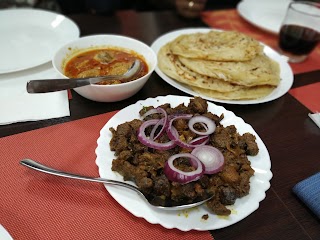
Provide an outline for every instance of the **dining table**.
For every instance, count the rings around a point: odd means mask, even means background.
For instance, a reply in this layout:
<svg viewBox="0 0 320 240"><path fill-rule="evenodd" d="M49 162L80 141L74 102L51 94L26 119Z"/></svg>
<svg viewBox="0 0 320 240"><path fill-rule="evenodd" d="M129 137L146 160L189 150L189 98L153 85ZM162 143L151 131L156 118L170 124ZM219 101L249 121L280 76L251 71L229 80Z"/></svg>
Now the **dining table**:
<svg viewBox="0 0 320 240"><path fill-rule="evenodd" d="M260 202L258 208L240 221L224 228L201 231L197 230L184 231L151 223L142 218L135 217L114 200L102 184L65 179L39 173L23 167L19 163L22 158L31 158L66 171L95 177L99 177L99 172L95 162L95 151L100 130L116 112L140 100L162 96L172 95L193 97L164 81L157 73L153 72L149 80L139 92L130 98L116 102L97 102L86 99L73 90L69 91L69 100L70 116L44 120L13 123L0 126L0 157L1 165L0 222L8 231L14 239L172 239L208 239L225 240L229 239L246 240L265 239L312 240L320 239L320 220L291 190L296 184L320 171L320 129L307 114L320 112L320 61L314 61L315 56L308 60L310 64L290 64L294 75L293 85L284 95L271 101L257 104L235 104L212 102L232 112L252 126L265 144L270 156L272 176L265 198ZM121 10L108 15L98 15L86 13L78 13L66 15L79 26L81 36L101 34L113 34L131 37L150 45L159 37L171 31L188 28L214 28L226 30L235 30L250 34L274 48L277 36L259 29L242 19L235 9L206 10L198 19L185 19L172 10L156 11ZM315 54L320 53L319 46Z"/></svg>

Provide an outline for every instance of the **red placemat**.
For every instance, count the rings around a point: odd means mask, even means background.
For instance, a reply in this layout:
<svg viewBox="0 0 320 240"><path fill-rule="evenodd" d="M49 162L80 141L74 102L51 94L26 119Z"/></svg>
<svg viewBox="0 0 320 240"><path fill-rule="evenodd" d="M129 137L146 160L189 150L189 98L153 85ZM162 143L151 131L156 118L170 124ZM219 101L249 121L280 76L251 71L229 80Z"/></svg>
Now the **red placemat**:
<svg viewBox="0 0 320 240"><path fill-rule="evenodd" d="M22 166L18 163L24 158L31 158L45 164L58 169L85 175L99 177L98 169L95 163L95 150L100 130L115 112L112 112L83 119L6 137L0 139L0 157L1 164L0 173L1 177L0 184L0 222L9 232L15 240L40 239L146 239L184 239L188 240L199 239L213 239L209 231L194 231L184 232L176 229L168 230L159 225L153 225L142 219L134 216L123 208L111 197L102 184L92 183L63 178L40 173Z"/></svg>
<svg viewBox="0 0 320 240"><path fill-rule="evenodd" d="M293 96L304 105L313 113L320 112L320 81L316 83L307 85L300 87L295 88L290 90L289 93Z"/></svg>
<svg viewBox="0 0 320 240"><path fill-rule="evenodd" d="M238 31L248 35L262 42L276 50L278 49L278 39L277 35L272 34L262 30L252 25L243 19L238 13L236 9L232 9L230 10L206 11L202 13L202 20L209 26L213 28L228 30ZM306 61L302 63L290 64L293 71L296 74L320 69L320 45L311 53L311 54Z"/></svg>

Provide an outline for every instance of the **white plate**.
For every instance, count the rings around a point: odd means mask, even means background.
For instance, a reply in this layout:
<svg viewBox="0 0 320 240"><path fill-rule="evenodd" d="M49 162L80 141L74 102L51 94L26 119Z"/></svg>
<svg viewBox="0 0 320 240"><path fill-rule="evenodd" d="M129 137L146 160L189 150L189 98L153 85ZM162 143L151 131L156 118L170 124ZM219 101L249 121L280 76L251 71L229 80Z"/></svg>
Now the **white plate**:
<svg viewBox="0 0 320 240"><path fill-rule="evenodd" d="M13 72L28 69L50 61L58 48L70 41L78 38L80 33L78 27L74 22L62 15L47 11L30 9L10 9L8 10L0 10L0 31L1 35L0 42L0 50L1 54L0 67L0 74Z"/></svg>
<svg viewBox="0 0 320 240"><path fill-rule="evenodd" d="M261 29L274 34L279 34L281 24L285 16L287 8L289 4L292 0L272 0L264 1L248 0L244 0L239 2L237 6L238 13L246 20L253 25Z"/></svg>
<svg viewBox="0 0 320 240"><path fill-rule="evenodd" d="M104 185L113 198L122 206L135 216L143 218L150 223L155 224L159 224L168 229L176 228L183 231L196 230L210 230L222 228L236 223L246 217L253 212L259 207L259 202L265 198L265 192L270 186L270 179L272 178L270 157L266 147L260 138L251 126L238 117L233 113L208 101L208 110L216 115L224 114L224 118L221 123L225 126L234 124L240 134L247 132L254 134L259 148L259 154L254 157L249 157L253 168L256 172L250 181L251 189L249 195L237 200L235 204L230 207L232 214L228 217L219 217L213 214L209 214L209 220L203 220L202 216L209 213L204 205L191 210L179 211L171 211L157 210L151 207L135 192L119 187ZM97 141L98 145L96 151L96 163L99 169L100 177L123 181L123 177L119 174L111 170L112 160L116 158L113 151L110 150L109 145L112 135L108 128L112 127L116 129L119 124L139 118L139 111L145 106L158 106L165 103L170 103L173 108L182 103L186 105L190 102L190 97L176 96L169 95L155 98L151 98L138 102L123 109L113 116L101 130L99 139Z"/></svg>
<svg viewBox="0 0 320 240"><path fill-rule="evenodd" d="M184 92L194 96L200 96L205 99L212 101L223 103L236 104L256 104L271 101L280 97L284 95L291 87L293 83L293 74L291 69L285 58L280 56L279 54L269 47L264 45L264 50L265 54L280 64L280 74L281 80L279 85L272 93L267 96L263 98L251 100L225 100L214 98L209 97L198 93L194 91L186 85L178 82L173 79L169 77L160 70L158 65L155 70L160 77L165 81L174 87ZM182 34L187 34L199 32L207 32L214 29L204 28L194 28L190 29L183 29L167 33L154 41L151 47L157 55L162 46L171 41Z"/></svg>
<svg viewBox="0 0 320 240"><path fill-rule="evenodd" d="M11 236L1 224L0 225L0 239L3 240L13 240L13 238Z"/></svg>

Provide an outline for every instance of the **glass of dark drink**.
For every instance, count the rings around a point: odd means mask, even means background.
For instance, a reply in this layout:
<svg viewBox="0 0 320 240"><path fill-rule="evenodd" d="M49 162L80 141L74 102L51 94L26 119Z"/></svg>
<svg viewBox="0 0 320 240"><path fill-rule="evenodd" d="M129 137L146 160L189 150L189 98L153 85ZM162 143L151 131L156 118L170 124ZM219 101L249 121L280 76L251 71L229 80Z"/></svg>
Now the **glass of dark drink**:
<svg viewBox="0 0 320 240"><path fill-rule="evenodd" d="M298 63L304 61L308 56L316 47L320 40L320 3L313 2L309 1L295 1L290 3L285 17L282 23L279 35L279 46L281 53L287 57L289 62Z"/></svg>

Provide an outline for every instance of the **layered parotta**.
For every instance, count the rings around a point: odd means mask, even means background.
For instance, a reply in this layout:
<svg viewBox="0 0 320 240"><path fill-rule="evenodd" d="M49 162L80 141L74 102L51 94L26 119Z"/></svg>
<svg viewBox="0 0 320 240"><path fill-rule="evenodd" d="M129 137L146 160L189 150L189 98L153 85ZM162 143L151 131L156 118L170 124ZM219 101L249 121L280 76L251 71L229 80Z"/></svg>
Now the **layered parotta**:
<svg viewBox="0 0 320 240"><path fill-rule="evenodd" d="M228 100L248 100L261 98L266 96L270 94L275 88L275 87L267 85L263 85L265 86L259 86L244 88L235 91L227 92L222 92L209 89L199 88L200 87L191 86L191 89L199 94L213 98Z"/></svg>
<svg viewBox="0 0 320 240"><path fill-rule="evenodd" d="M173 54L189 58L195 58L219 61L245 61L250 60L254 58L263 52L263 48L260 43L252 38L241 33L230 31L211 31L207 33L184 34L178 37L170 44L170 49Z"/></svg>
<svg viewBox="0 0 320 240"><path fill-rule="evenodd" d="M164 45L160 50L158 54L158 65L162 72L163 72L170 77L181 83L201 88L205 88L218 91L225 92L233 91L238 90L245 87L238 85L234 84L215 78L202 75L195 72L187 68L180 62L176 56L172 54L170 50L169 45Z"/></svg>
<svg viewBox="0 0 320 240"><path fill-rule="evenodd" d="M236 62L218 61L213 61L198 59L181 57L181 56L178 57L179 61L183 64L188 68L202 75L222 79L229 82L246 86L269 85L278 86L280 79L280 71L278 63L269 58L265 54L261 54L252 59L252 60Z"/></svg>
<svg viewBox="0 0 320 240"><path fill-rule="evenodd" d="M197 93L214 98L230 100L257 99L267 96L277 87L280 82L280 71L279 64L271 59L263 53L263 46L257 41L240 33L230 32L211 31L207 33L198 33L182 35L162 46L158 53L158 65L162 72L177 81L184 84Z"/></svg>

